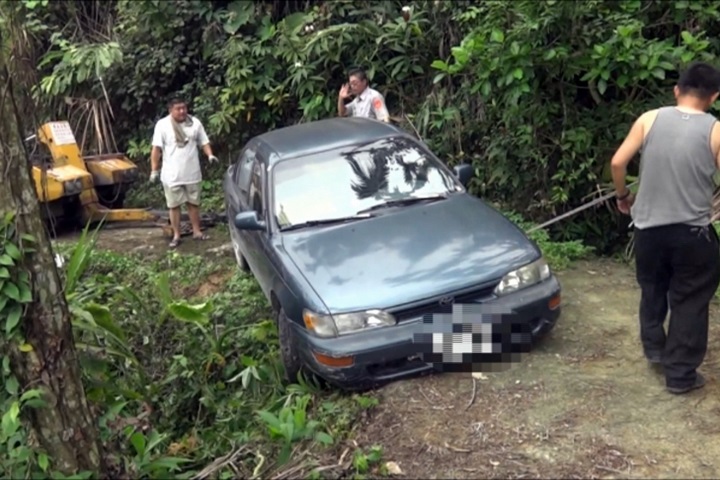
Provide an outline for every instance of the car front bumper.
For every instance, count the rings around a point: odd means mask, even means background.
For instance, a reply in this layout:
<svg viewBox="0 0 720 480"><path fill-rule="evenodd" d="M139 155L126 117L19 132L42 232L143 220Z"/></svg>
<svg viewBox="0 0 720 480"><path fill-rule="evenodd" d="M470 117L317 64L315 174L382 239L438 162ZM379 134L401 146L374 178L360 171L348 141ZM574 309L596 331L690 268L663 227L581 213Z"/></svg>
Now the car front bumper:
<svg viewBox="0 0 720 480"><path fill-rule="evenodd" d="M417 342L418 335L428 334L428 324L423 322L422 316L418 315L417 319L403 321L397 325L334 338L320 338L313 336L293 322L293 326L297 328L295 337L298 341L299 354L308 368L334 385L347 390L363 389L422 373L427 373L438 369L438 365L426 362L426 358L419 354L420 348ZM559 299L561 287L554 274L546 281L502 297L495 298L484 304L494 309L513 312L512 322L523 326L531 345L553 329L560 315L561 309ZM350 366L335 366L350 362Z"/></svg>

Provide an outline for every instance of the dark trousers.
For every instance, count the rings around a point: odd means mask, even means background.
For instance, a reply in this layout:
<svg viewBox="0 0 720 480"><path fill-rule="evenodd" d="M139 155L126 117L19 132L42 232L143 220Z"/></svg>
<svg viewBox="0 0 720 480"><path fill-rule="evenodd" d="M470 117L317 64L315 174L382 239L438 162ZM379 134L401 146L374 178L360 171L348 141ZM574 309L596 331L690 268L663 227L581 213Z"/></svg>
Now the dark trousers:
<svg viewBox="0 0 720 480"><path fill-rule="evenodd" d="M696 370L703 361L707 350L709 321L709 305L720 283L720 243L713 226L699 227L677 224L645 229L636 229L634 234L635 242L636 276L641 289L640 316L641 339L646 357L661 357L668 387L684 387L694 384L696 377ZM669 309L670 314L667 336L663 325Z"/></svg>

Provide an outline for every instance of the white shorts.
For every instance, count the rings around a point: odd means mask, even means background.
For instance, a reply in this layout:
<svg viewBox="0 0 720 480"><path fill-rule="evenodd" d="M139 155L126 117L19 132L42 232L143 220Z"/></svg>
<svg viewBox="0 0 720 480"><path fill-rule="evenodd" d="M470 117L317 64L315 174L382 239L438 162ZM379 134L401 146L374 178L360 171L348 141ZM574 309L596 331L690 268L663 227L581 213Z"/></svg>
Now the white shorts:
<svg viewBox="0 0 720 480"><path fill-rule="evenodd" d="M170 208L176 208L188 203L195 206L200 206L200 199L201 187L200 183L193 184L170 186L163 184L167 207Z"/></svg>

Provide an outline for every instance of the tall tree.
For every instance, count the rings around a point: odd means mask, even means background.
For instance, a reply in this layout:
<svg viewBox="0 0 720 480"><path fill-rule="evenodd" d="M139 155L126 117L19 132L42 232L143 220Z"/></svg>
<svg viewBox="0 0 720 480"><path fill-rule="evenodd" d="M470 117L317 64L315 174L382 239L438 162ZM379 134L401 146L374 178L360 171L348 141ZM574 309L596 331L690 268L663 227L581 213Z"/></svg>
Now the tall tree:
<svg viewBox="0 0 720 480"><path fill-rule="evenodd" d="M0 357L8 358L14 384L20 392L32 389L38 392L43 405L23 410L24 417L52 462L52 469L67 474L88 470L98 474L103 472L103 459L97 426L85 395L71 327L71 319L49 237L42 219L27 154L23 144L22 127L16 94L26 100L30 98L26 85L18 86L16 93L13 86L15 61L11 42L3 41L7 30L0 29L0 153L0 219L13 219L0 238L0 260L4 267L0 284ZM32 249L22 248L28 241L32 241Z"/></svg>

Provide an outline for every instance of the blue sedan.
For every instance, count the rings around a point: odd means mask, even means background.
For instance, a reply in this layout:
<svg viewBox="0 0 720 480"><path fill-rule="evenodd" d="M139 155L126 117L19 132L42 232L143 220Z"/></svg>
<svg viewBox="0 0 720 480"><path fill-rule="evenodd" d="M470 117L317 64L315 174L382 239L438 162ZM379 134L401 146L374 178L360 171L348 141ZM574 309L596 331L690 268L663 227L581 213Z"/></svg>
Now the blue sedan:
<svg viewBox="0 0 720 480"><path fill-rule="evenodd" d="M300 370L309 371L343 389L363 389L422 372L435 371L467 371L486 365L509 363L553 328L560 314L560 284L544 260L538 247L510 220L465 189L474 171L468 164L449 169L421 142L395 126L363 118L333 118L274 130L251 139L224 175L224 192L233 248L240 269L252 272L275 312L287 381L295 381Z"/></svg>

